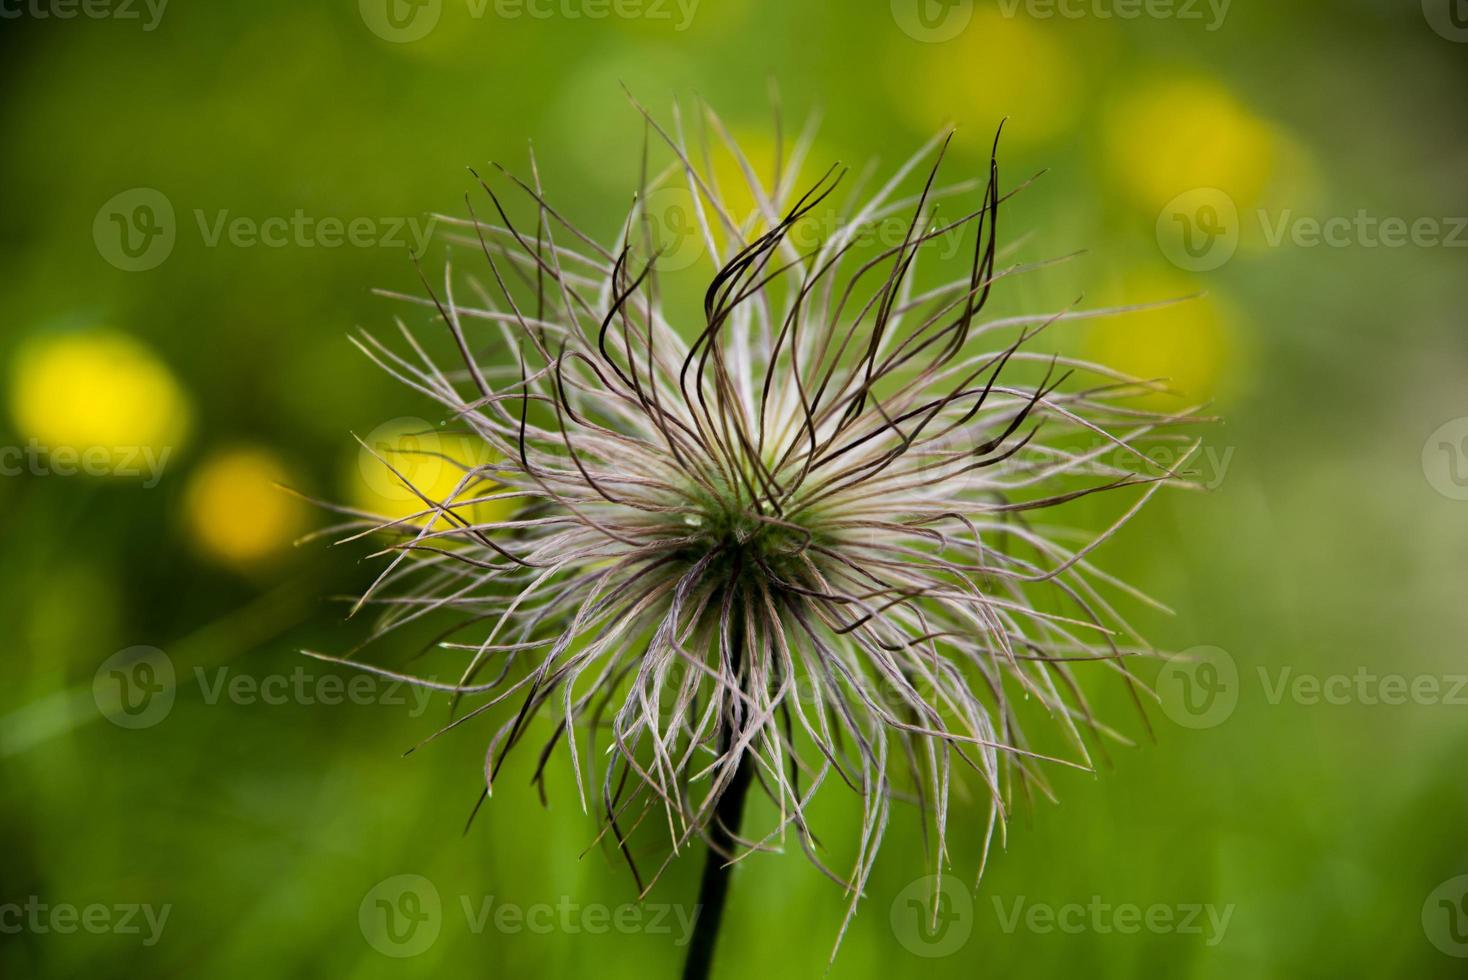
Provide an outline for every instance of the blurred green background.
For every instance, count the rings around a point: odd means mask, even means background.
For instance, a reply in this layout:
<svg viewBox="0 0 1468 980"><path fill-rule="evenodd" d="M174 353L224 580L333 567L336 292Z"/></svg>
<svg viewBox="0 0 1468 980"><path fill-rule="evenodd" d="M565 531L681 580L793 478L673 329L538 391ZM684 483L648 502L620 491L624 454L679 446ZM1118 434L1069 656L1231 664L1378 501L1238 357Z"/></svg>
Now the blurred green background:
<svg viewBox="0 0 1468 980"><path fill-rule="evenodd" d="M748 145L771 145L768 81L778 80L790 128L821 111L814 173L838 160L896 165L949 118L962 126L948 176L982 172L995 122L1011 117L1002 156L1006 186L1048 167L1007 214L1002 232L1027 260L1086 250L1084 257L1006 287L1007 309L1153 300L1206 291L1205 299L1066 335L1119 368L1170 376L1226 419L1208 432L1211 494L1165 494L1100 555L1103 566L1173 606L1173 618L1130 610L1163 650L1222 649L1221 709L1201 719L1164 687L1151 740L1119 691L1098 690L1098 708L1138 741L1099 776L1054 771L1058 802L1020 809L978 892L933 943L917 932L903 893L926 873L917 818L899 813L831 977L1460 977L1468 943L1468 713L1463 560L1468 556L1467 359L1467 131L1459 107L1468 71L1461 0L1147 5L730 0L630 5L318 0L145 4L5 4L0 321L5 476L0 481L0 657L0 976L656 977L677 975L682 954L677 911L616 912L636 897L619 859L595 846L563 764L553 765L549 808L528 785L535 752L518 752L472 831L460 834L479 784L487 720L404 757L447 710L380 687L353 698L300 648L345 652L363 632L330 597L361 591L377 567L359 546L290 545L327 518L272 485L343 501L392 496L350 438L432 410L373 367L345 339L359 325L385 335L403 308L368 291L417 288L404 242L436 210L462 215L469 167L498 159L522 171L530 139L557 208L606 241L615 235L636 183L641 127L618 82L666 120L675 99L706 98ZM820 977L846 902L798 853L749 860L736 878L718 976ZM1227 909L1227 927L1118 929L1106 906ZM364 927L382 899L400 913L403 880L431 916L407 944ZM955 801L953 874L967 886L977 865L982 809ZM836 864L851 855L852 801L833 787L818 810ZM157 691L137 715L107 699L141 654ZM686 907L696 893L697 858L677 864L648 902ZM522 924L477 918L488 901L558 910ZM214 230L235 220L285 232L280 246ZM1044 911L1079 904L1078 928L1045 927ZM358 242L334 246L328 218L360 222ZM1381 686L1387 674L1419 686L1403 705ZM1336 240L1312 245L1308 221L1334 219ZM1416 228L1402 244L1359 215ZM1311 698L1309 677L1341 696ZM1007 929L1013 908L1039 915Z"/></svg>

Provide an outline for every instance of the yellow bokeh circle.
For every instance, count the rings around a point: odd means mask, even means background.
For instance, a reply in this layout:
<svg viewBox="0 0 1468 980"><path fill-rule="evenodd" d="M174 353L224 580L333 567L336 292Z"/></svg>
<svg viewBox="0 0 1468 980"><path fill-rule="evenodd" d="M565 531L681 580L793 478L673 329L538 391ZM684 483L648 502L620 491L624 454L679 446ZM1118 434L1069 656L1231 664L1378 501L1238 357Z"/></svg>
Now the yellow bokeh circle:
<svg viewBox="0 0 1468 980"><path fill-rule="evenodd" d="M1084 334L1084 355L1092 361L1142 380L1161 380L1176 393L1145 394L1137 400L1146 407L1174 411L1212 401L1227 389L1239 355L1232 310L1211 286L1206 293L1198 281L1180 272L1150 270L1127 276L1107 290L1108 305L1123 306L1161 304L1153 308L1121 314L1094 322Z"/></svg>
<svg viewBox="0 0 1468 980"><path fill-rule="evenodd" d="M284 488L293 482L287 466L271 451L257 447L239 447L216 453L207 459L191 474L185 491L184 510L191 541L201 552L220 563L247 569L280 555L306 525L305 504Z"/></svg>
<svg viewBox="0 0 1468 980"><path fill-rule="evenodd" d="M1131 200L1153 212L1180 194L1199 188L1215 188L1227 194L1243 209L1258 202L1273 174L1279 137L1273 126L1253 113L1221 84L1205 79L1187 77L1132 83L1106 114L1105 150L1113 176Z"/></svg>
<svg viewBox="0 0 1468 980"><path fill-rule="evenodd" d="M112 462L101 471L128 476L138 469L130 463L143 455L159 460L172 453L185 441L191 424L188 398L168 367L141 343L126 334L109 330L39 336L22 343L11 365L10 410L20 435L50 450L65 449Z"/></svg>
<svg viewBox="0 0 1468 980"><path fill-rule="evenodd" d="M490 466L499 457L484 440L463 432L448 432L422 418L404 417L384 423L363 438L349 481L349 494L354 507L390 521L424 515L418 522L427 519L430 506L423 498L438 504L447 504L458 517L474 524L506 519L514 510L514 499L471 502L503 490L480 468Z"/></svg>
<svg viewBox="0 0 1468 980"><path fill-rule="evenodd" d="M956 39L925 52L915 64L903 57L893 72L897 105L924 131L935 132L943 125L956 122L966 134L971 130L986 153L993 130L1006 118L1005 145L1022 147L1042 144L1072 128L1082 104L1077 96L1082 70L1073 52L1052 31L1029 19L1004 16L999 10L977 10L971 23Z"/></svg>

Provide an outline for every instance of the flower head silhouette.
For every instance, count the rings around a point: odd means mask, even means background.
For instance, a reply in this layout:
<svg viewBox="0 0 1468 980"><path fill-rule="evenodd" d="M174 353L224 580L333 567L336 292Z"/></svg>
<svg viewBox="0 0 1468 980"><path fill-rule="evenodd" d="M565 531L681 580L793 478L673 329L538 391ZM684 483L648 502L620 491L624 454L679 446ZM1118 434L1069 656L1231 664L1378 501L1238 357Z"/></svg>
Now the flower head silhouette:
<svg viewBox="0 0 1468 980"><path fill-rule="evenodd" d="M669 131L644 111L649 143L672 150L667 170L645 174L616 242L606 247L573 226L546 198L533 160L529 178L496 172L533 215L517 224L502 190L480 180L484 202L450 223L483 268L475 277L446 268L441 284L409 297L422 327L401 326L402 350L363 335L361 349L490 450L485 461L448 460L462 471L449 494L421 492L391 452L380 458L422 502L416 514L389 520L349 511L352 531L390 535L387 566L357 604L382 606L374 639L427 616L448 617L436 655L459 658L457 682L416 681L450 693L461 708L444 731L502 707L486 752L485 795L538 716L550 719L535 779L562 748L581 797L646 894L670 860L701 838L710 848L701 901L715 930L731 864L754 852L796 845L847 890L854 910L897 801L911 801L931 820L934 864L946 863L950 791L960 770L981 785L988 840L1003 822L1016 786L1044 786L1043 760L1019 725L1024 701L1053 717L1072 750L1064 765L1090 766L1087 737L1114 735L1093 717L1078 680L1100 672L1135 686L1126 659L1147 649L1113 607L1108 591L1131 592L1090 563L1090 554L1175 475L1152 464L1136 445L1189 417L1141 411L1133 399L1162 385L1036 349L1050 326L1124 311L1066 309L1002 316L986 313L995 290L1033 267L1012 262L998 235L1006 193L992 158L983 180L944 188L936 178L952 134L937 137L875 189L842 196L850 175L836 167L801 182L813 132L807 129L762 179L711 111L697 153L679 115ZM691 231L711 268L695 318L672 310L649 199L679 187ZM856 794L862 817L852 865L832 868L808 817L812 798L839 783ZM1131 494L1121 515L1098 534L1033 523L1034 514L1100 491ZM917 267L935 242L966 233L975 244L952 281L920 288ZM711 139L735 162L751 213L739 213L707 161ZM670 845L649 864L629 843L636 828L661 827ZM428 354L424 329L452 338L460 363L443 367ZM766 825L748 830L742 818L750 789L768 799ZM694 943L688 976L704 975L713 933ZM969 196L976 204L946 220L942 206Z"/></svg>

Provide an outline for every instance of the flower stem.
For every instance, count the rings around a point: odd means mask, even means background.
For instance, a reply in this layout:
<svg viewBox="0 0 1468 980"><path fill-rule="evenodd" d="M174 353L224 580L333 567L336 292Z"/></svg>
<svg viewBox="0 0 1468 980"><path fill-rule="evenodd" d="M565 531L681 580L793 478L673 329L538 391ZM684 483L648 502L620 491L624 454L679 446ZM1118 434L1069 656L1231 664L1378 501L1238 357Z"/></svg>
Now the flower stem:
<svg viewBox="0 0 1468 980"><path fill-rule="evenodd" d="M745 798L751 781L752 767L742 763L736 770L730 784L717 804L715 819L710 829L711 845L708 850L702 873L695 926L683 972L683 980L706 980L710 977L714 953L733 870L724 854L733 852L733 839L739 830Z"/></svg>
<svg viewBox="0 0 1468 980"><path fill-rule="evenodd" d="M733 870L728 861L735 851L735 841L740 829L746 796L752 780L753 766L742 760L736 767L729 784L716 805L714 818L709 828L709 845L702 873L694 929L683 971L683 980L708 980L711 974L714 954ZM744 653L742 617L735 615L731 648L731 673L738 678ZM730 752L734 738L734 726L731 720L725 724L720 740L720 752Z"/></svg>

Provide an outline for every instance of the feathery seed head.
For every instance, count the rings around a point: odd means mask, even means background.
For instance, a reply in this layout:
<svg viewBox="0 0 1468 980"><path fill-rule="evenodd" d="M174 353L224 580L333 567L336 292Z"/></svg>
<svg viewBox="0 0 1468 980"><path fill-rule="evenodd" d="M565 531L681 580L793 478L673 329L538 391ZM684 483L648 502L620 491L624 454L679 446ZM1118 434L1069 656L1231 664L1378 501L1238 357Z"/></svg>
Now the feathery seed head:
<svg viewBox="0 0 1468 980"><path fill-rule="evenodd" d="M1070 765L1089 766L1093 738L1113 734L1092 716L1079 679L1104 672L1134 685L1126 659L1146 649L1111 603L1122 586L1091 563L1091 554L1160 487L1177 481L1136 447L1186 417L1142 412L1132 398L1161 385L1033 349L1049 326L1122 311L1062 309L1003 317L985 313L992 291L1032 267L1012 262L997 233L1005 192L994 161L981 183L942 187L935 180L948 139L936 139L872 192L840 199L847 175L835 167L801 184L811 128L782 153L773 178L757 177L714 114L705 111L701 141L687 140L681 115L670 133L644 111L649 137L672 150L668 170L644 178L617 242L607 248L572 226L545 197L533 159L529 177L496 176L525 199L534 217L517 225L492 183L452 226L483 267L401 299L423 315L413 330L401 322L402 352L365 335L359 346L492 451L490 463L467 465L448 496L419 491L420 512L389 521L351 512L352 531L390 535L387 567L358 603L382 608L374 638L431 615L445 620L435 656L456 659L457 683L420 682L450 693L460 709L445 731L504 705L488 744L486 794L511 749L539 730L538 784L555 748L564 748L582 801L646 889L695 836L737 858L793 842L827 869L807 812L816 791L839 781L859 794L863 820L849 872L827 871L859 897L896 800L912 802L934 823L934 864L944 866L950 790L956 771L972 772L985 798L989 836L1003 823L1015 785L1044 787L1044 754L1031 747L1019 722L1025 700L1051 715L1066 738ZM687 189L695 233L715 264L694 326L669 311L646 201L667 186ZM1073 530L1032 524L1030 514L1095 492L1131 489L1125 514L1080 545ZM938 237L972 229L976 246L949 283L920 289L915 268ZM753 214L733 214L707 165L710 134L740 163ZM720 805L752 783L769 802L766 827L739 835L719 826ZM629 841L641 824L662 827L671 846L649 866ZM460 366L443 367L426 352L428 329L452 339ZM796 247L790 231L814 216L831 233L812 247ZM473 503L513 501L509 518L475 523ZM873 243L862 230L900 218L901 235ZM978 204L949 220L941 212L972 191Z"/></svg>

